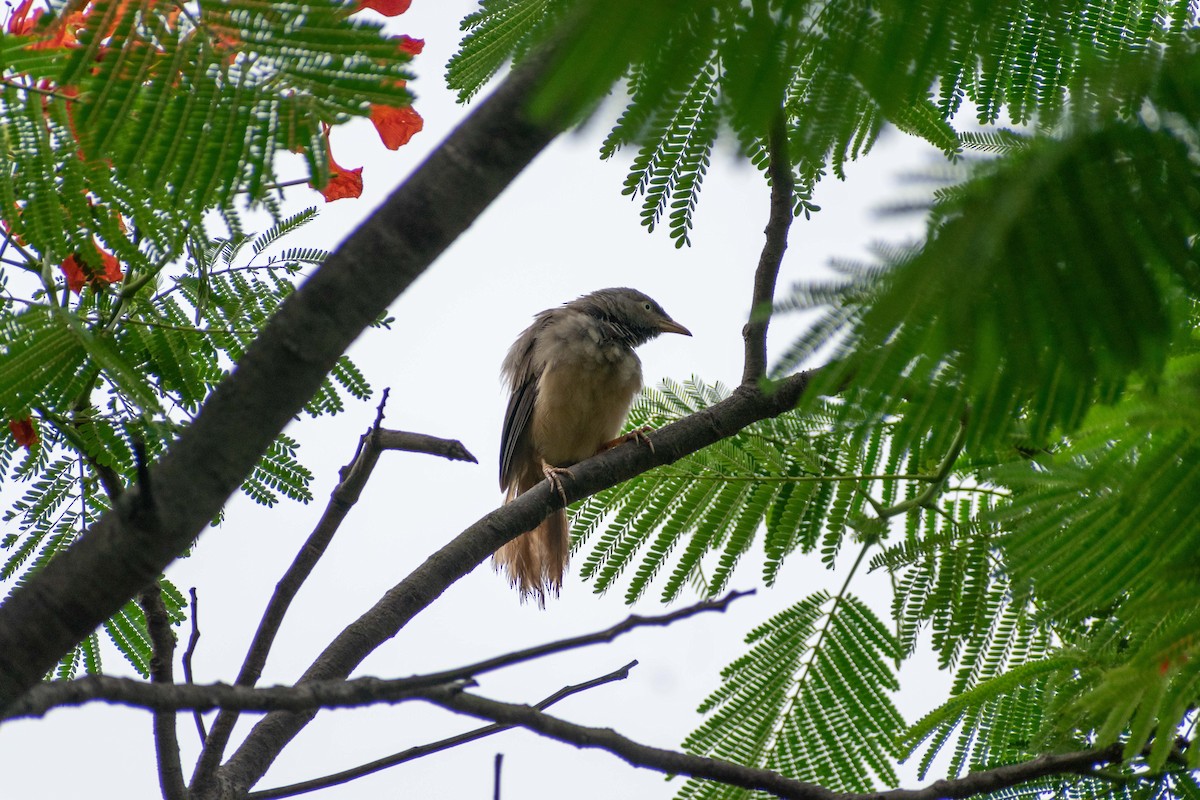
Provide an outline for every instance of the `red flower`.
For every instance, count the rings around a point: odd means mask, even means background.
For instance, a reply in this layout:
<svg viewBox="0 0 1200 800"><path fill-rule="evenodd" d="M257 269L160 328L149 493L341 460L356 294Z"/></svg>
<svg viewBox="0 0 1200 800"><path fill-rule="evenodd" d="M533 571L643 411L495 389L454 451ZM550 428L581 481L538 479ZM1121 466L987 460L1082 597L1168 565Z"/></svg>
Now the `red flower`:
<svg viewBox="0 0 1200 800"><path fill-rule="evenodd" d="M10 238L17 244L23 246L28 244L26 240L22 237L12 233L12 226L7 219L0 219L0 227L2 227L4 232L4 236ZM19 218L19 210L17 214Z"/></svg>
<svg viewBox="0 0 1200 800"><path fill-rule="evenodd" d="M407 11L411 4L411 0L359 0L356 10L371 9L385 16L396 16Z"/></svg>
<svg viewBox="0 0 1200 800"><path fill-rule="evenodd" d="M85 285L111 284L120 281L124 276L117 258L112 254L96 248L96 257L100 262L100 267L95 267L75 253L67 257L60 267L66 279L68 289L78 295Z"/></svg>
<svg viewBox="0 0 1200 800"><path fill-rule="evenodd" d="M5 26L5 32L16 35L28 35L34 28L38 20L44 13L44 9L37 9L30 15L33 0L25 0L14 8Z"/></svg>
<svg viewBox="0 0 1200 800"><path fill-rule="evenodd" d="M330 173L330 178L328 182L320 191L326 202L332 202L340 199L361 197L363 186L361 173L363 168L347 169L338 165L332 155L329 138L330 126L322 122L324 138Z"/></svg>
<svg viewBox="0 0 1200 800"><path fill-rule="evenodd" d="M331 177L324 189L320 190L326 202L332 202L340 199L357 198L361 195L363 189L362 172L362 167L351 170L347 170L339 166L330 158Z"/></svg>
<svg viewBox="0 0 1200 800"><path fill-rule="evenodd" d="M28 50L36 50L62 48L75 48L79 46L78 35L86 25L87 17L91 12L91 8L86 11L76 11L52 22L41 40L27 46ZM101 54L106 49L100 48Z"/></svg>
<svg viewBox="0 0 1200 800"><path fill-rule="evenodd" d="M423 119L410 105L398 108L372 104L370 117L384 145L392 151L407 143L415 134L423 129Z"/></svg>
<svg viewBox="0 0 1200 800"><path fill-rule="evenodd" d="M30 450L39 440L35 426L31 417L26 417L19 420L9 420L8 426L13 437L18 445Z"/></svg>
<svg viewBox="0 0 1200 800"><path fill-rule="evenodd" d="M407 53L411 56L415 56L421 53L425 43L423 39L418 39L404 35L392 37L398 43L399 49L403 52Z"/></svg>

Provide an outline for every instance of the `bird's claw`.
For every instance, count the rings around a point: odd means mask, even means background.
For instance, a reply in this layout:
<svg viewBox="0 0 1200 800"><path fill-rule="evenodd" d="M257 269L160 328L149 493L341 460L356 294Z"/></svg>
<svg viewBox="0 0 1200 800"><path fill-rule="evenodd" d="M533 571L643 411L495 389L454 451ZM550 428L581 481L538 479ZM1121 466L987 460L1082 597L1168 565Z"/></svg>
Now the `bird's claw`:
<svg viewBox="0 0 1200 800"><path fill-rule="evenodd" d="M599 454L619 445L631 441L635 441L645 445L650 448L651 453L655 453L655 447L653 443L649 438L647 434L655 429L650 426L642 426L603 444L597 449L596 453Z"/></svg>
<svg viewBox="0 0 1200 800"><path fill-rule="evenodd" d="M648 433L655 430L649 425L632 430L624 436L627 441L635 441L646 445L650 450L653 455L656 451L653 441L649 438Z"/></svg>
<svg viewBox="0 0 1200 800"><path fill-rule="evenodd" d="M566 494L562 478L564 475L574 480L574 475L568 468L556 467L543 462L542 469L543 473L546 479L550 484L553 490L555 490L563 500L564 505L568 505L568 500Z"/></svg>

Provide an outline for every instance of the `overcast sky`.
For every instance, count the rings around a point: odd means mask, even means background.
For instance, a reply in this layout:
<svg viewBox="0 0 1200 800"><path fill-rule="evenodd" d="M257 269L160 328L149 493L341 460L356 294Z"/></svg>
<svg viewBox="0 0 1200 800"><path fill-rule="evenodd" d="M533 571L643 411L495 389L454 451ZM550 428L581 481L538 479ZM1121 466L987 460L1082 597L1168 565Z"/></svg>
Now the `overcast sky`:
<svg viewBox="0 0 1200 800"><path fill-rule="evenodd" d="M361 500L291 609L261 683L292 683L333 636L436 549L498 504L497 467L499 433L505 402L497 372L507 347L537 312L603 286L633 286L651 295L695 336L664 336L640 349L647 383L693 377L735 385L741 372L743 326L767 213L768 190L762 177L728 150L717 153L700 198L691 248L677 250L665 230L649 236L639 224L638 205L619 193L629 158L602 163L595 154L613 116L602 114L584 131L559 138L392 308L394 326L365 333L350 352L376 389L392 387L385 426L460 439L481 461L473 465L408 454L385 453ZM707 615L483 677L479 690L483 695L526 704L639 659L631 677L561 702L551 713L582 724L610 727L640 742L673 748L701 721L694 708L719 683L719 670L739 653L743 635L776 611L821 588L839 586L842 578L796 556L782 572L777 587L738 603L728 615ZM240 497L230 504L224 525L203 533L194 555L173 565L167 575L182 589L198 589L202 638L194 661L198 682L232 681L272 588L319 517L338 473L374 416L375 398L334 417L302 422L289 429L302 443L301 460L315 472L315 503L263 509ZM632 612L660 612L656 591L634 609L622 605L623 584L608 596L597 596L573 574L546 611L526 604L485 563L367 660L356 674L395 677L460 665L507 651L609 626ZM364 798L491 798L493 755L504 752L503 798L669 798L680 785L599 752L585 752L523 732L509 732L311 796L336 800ZM94 705L0 726L0 794L5 798L146 798L158 796L150 715L143 711ZM321 217L284 245L335 247L467 113L443 86L444 65L459 43L458 20L476 5L465 0L415 0L409 12L391 22L392 31L426 39L412 86L427 127L407 146L389 153L366 122L335 129L332 152L344 167L364 166L364 196L324 206L318 194L301 186L288 191L292 209L321 204ZM862 258L873 241L899 241L919 234L920 219L880 217L878 209L914 193L900 178L930 167L935 152L890 129L869 157L849 167L849 181L826 180L814 199L824 210L794 227L779 287L820 276L832 258ZM322 713L287 749L257 788L266 788L327 774L477 726L477 721L413 703L398 706ZM757 552L747 557L731 584L738 589L758 586L761 558ZM185 771L189 776L198 745L189 717L179 718ZM929 692L910 693L897 701L910 721L935 703ZM793 320L773 327L772 348L776 354L798 328ZM109 647L106 669L130 672ZM872 596L868 579L858 593Z"/></svg>

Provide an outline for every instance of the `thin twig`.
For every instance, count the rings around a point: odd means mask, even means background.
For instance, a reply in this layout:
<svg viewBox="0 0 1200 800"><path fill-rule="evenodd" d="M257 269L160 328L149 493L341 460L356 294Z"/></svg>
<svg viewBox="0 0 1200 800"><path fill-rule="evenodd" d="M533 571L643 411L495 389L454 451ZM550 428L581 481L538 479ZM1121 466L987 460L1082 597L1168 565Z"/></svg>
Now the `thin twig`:
<svg viewBox="0 0 1200 800"><path fill-rule="evenodd" d="M481 675L499 669L550 655L596 644L607 643L632 630L644 627L663 627L705 612L723 612L736 600L756 594L754 590L744 591L732 591L722 598L715 600L706 600L665 614L649 616L631 615L624 620L604 630L539 645L488 659L469 665L423 676L428 685L441 685Z"/></svg>
<svg viewBox="0 0 1200 800"><path fill-rule="evenodd" d="M186 683L190 685L195 683L193 674L192 659L200 637L200 631L198 621L198 597L196 587L191 587L189 591L190 599L190 612L191 628L188 645L182 659L182 665ZM193 715L201 746L205 745L207 734L202 714L196 710Z"/></svg>
<svg viewBox="0 0 1200 800"><path fill-rule="evenodd" d="M494 791L493 800L501 800L501 776L503 757L503 753L496 753L494 761Z"/></svg>
<svg viewBox="0 0 1200 800"><path fill-rule="evenodd" d="M173 682L173 658L175 647L175 639L159 585L155 583L145 589L139 594L138 601L145 615L147 628L152 647L152 657L150 663L150 677L154 688L169 689ZM161 791L164 800L188 800L188 795L184 782L177 736L175 712L168 710L159 710L153 714L153 726Z"/></svg>
<svg viewBox="0 0 1200 800"><path fill-rule="evenodd" d="M495 723L429 744L417 746L354 768L318 778L281 787L251 792L247 796L247 800L275 800L298 795L340 784L404 763L458 746L500 732L511 729L511 725ZM564 687L536 704L534 708L545 709L574 694L608 683L627 678L630 670L639 663L634 660L615 671L583 683Z"/></svg>
<svg viewBox="0 0 1200 800"><path fill-rule="evenodd" d="M35 85L27 85L20 83L8 78L0 78L0 84L8 86L19 90L47 97L55 98L73 102L78 100L77 96L63 94L58 90L41 88Z"/></svg>
<svg viewBox="0 0 1200 800"><path fill-rule="evenodd" d="M341 480L333 490L324 514L277 585L265 611L235 683L239 686L253 686L260 677L275 637L294 598L323 555L341 524L357 501L381 453L383 437L380 427L389 392L384 389L373 426L359 439L354 458L340 473ZM237 709L222 709L214 722L193 774L192 785L194 790L209 782L217 769L238 717ZM411 438L399 437L412 446L387 448L429 452L436 447L435 454L474 461L474 457L457 441L450 442L416 434L407 434L422 439L416 444Z"/></svg>
<svg viewBox="0 0 1200 800"><path fill-rule="evenodd" d="M765 230L766 240L762 249L755 275L749 320L743 328L745 351L742 385L755 383L765 376L767 361L767 332L777 279L787 244L788 235L793 218L794 179L788 150L786 114L781 108L773 120L768 138L769 161L767 170L771 185L770 213Z"/></svg>
<svg viewBox="0 0 1200 800"><path fill-rule="evenodd" d="M1032 760L969 774L959 779L938 781L922 789L861 793L836 793L817 785L787 778L775 772L720 760L647 746L623 736L615 731L578 725L549 715L528 706L499 702L464 692L460 687L446 687L428 694L429 701L450 710L499 723L523 727L547 737L577 746L605 750L632 765L665 773L711 780L747 789L770 792L776 797L794 800L938 800L945 798L957 800L1007 789L1030 781L1058 774L1091 775L1097 766L1120 761L1123 747L1120 743L1104 749L1040 756Z"/></svg>

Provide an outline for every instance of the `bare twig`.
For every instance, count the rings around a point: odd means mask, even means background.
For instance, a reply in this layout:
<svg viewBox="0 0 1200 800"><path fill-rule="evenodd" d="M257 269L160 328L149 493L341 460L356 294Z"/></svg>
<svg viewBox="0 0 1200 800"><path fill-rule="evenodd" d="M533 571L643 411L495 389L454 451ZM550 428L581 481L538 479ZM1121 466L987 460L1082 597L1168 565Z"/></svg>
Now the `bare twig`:
<svg viewBox="0 0 1200 800"><path fill-rule="evenodd" d="M198 597L196 587L191 587L189 591L190 599L190 611L191 629L188 644L182 659L182 665L186 684L195 684L192 666L193 655L200 639L200 631L198 621ZM207 734L202 714L196 710L193 715L201 746L205 745Z"/></svg>
<svg viewBox="0 0 1200 800"><path fill-rule="evenodd" d="M324 514L277 585L265 611L235 683L239 686L253 686L262 674L270 649L292 601L323 555L340 526L358 499L384 449L399 449L473 461L474 457L457 441L444 440L429 436L388 431L388 447L384 446L385 437L381 425L390 390L384 389L372 427L360 437L354 457L340 472L341 481L333 490ZM238 717L238 710L226 707L217 716L193 773L192 788L202 787L211 780L219 764Z"/></svg>
<svg viewBox="0 0 1200 800"><path fill-rule="evenodd" d="M493 800L501 800L501 776L503 757L503 753L496 753L494 761L494 795Z"/></svg>
<svg viewBox="0 0 1200 800"><path fill-rule="evenodd" d="M423 434L397 430L379 429L378 444L381 450L398 450L439 456L447 459L478 463L477 459L457 440L444 439Z"/></svg>
<svg viewBox="0 0 1200 800"><path fill-rule="evenodd" d="M724 612L733 601L755 594L755 590L745 591L734 591L717 600L706 600L665 614L649 616L631 615L624 620L604 630L561 640L502 655L466 666L424 676L425 680L432 685L440 685L459 680L474 677L498 669L553 654L596 644L607 643L636 628L666 626L678 621L706 612Z"/></svg>
<svg viewBox="0 0 1200 800"><path fill-rule="evenodd" d="M61 92L60 90L48 89L35 85L28 85L9 78L0 78L0 85L8 86L19 90L46 97L59 99L70 102L74 102L78 100L78 95L69 95Z"/></svg>
<svg viewBox="0 0 1200 800"><path fill-rule="evenodd" d="M523 727L545 736L577 746L605 750L633 765L666 773L711 780L743 788L770 792L775 796L792 800L931 800L968 798L1013 787L1034 780L1057 774L1090 775L1099 766L1119 761L1123 752L1120 743L1104 749L1040 756L1032 760L969 774L960 779L939 781L921 789L863 793L836 793L817 785L791 779L771 771L649 746L633 741L612 730L581 726L546 714L532 707L495 701L464 692L460 687L446 687L426 695L431 702L451 710L500 723Z"/></svg>
<svg viewBox="0 0 1200 800"><path fill-rule="evenodd" d="M290 797L344 783L410 761L455 747L500 732L511 729L511 725L494 723L440 741L411 748L348 770L290 785L266 790L251 792L247 795L247 800L273 800ZM613 681L626 679L631 669L639 663L635 660L612 672L586 682L565 687L537 703L533 708L544 709L572 695Z"/></svg>
<svg viewBox="0 0 1200 800"><path fill-rule="evenodd" d="M777 279L787 244L788 233L793 219L793 203L794 181L788 149L786 118L782 108L773 121L768 139L769 151L768 173L771 183L771 197L769 217L765 232L766 240L762 249L755 276L749 320L743 329L745 351L742 384L750 384L758 381L766 374L767 354L767 332Z"/></svg>
<svg viewBox="0 0 1200 800"><path fill-rule="evenodd" d="M175 647L175 639L159 586L156 582L139 593L138 601L145 615L148 632L152 647L152 656L150 664L150 677L154 688L169 688L173 683L173 658ZM153 725L161 792L164 800L189 800L184 782L177 736L175 712L168 710L157 710L153 717Z"/></svg>

